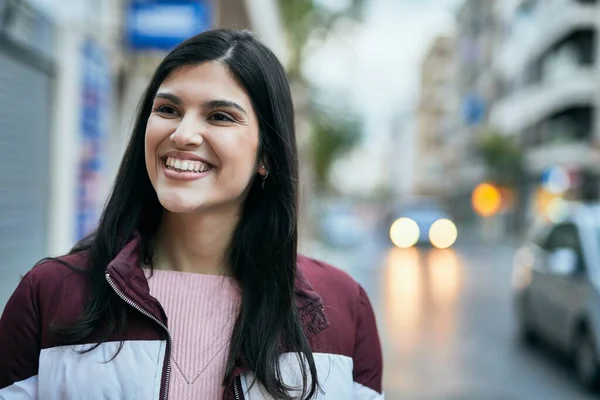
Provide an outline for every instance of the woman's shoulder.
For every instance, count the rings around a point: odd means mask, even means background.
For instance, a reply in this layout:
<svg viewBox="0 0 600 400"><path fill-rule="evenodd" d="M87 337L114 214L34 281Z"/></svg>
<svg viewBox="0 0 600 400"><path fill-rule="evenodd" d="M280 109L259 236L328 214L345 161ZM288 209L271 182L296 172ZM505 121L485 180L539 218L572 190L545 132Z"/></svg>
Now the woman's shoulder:
<svg viewBox="0 0 600 400"><path fill-rule="evenodd" d="M298 259L299 263L298 264L303 273L310 279L312 277L329 281L329 283L354 286L358 284L349 274L341 269L326 262L303 255L299 255Z"/></svg>
<svg viewBox="0 0 600 400"><path fill-rule="evenodd" d="M28 280L32 283L37 283L41 282L48 283L54 282L74 273L86 271L88 264L88 254L86 251L82 251L57 257L50 257L42 259L32 267L30 271L25 274L23 278Z"/></svg>
<svg viewBox="0 0 600 400"><path fill-rule="evenodd" d="M334 266L323 261L305 256L299 256L298 267L316 292L323 298L331 298L344 299L352 303L356 301L360 301L364 291L360 284L346 272Z"/></svg>
<svg viewBox="0 0 600 400"><path fill-rule="evenodd" d="M73 296L78 290L83 292L87 282L87 275L83 273L87 268L88 255L85 251L56 257L46 258L40 261L28 272L23 276L21 284L27 285L35 298L42 301L49 297L54 297L62 292L68 292Z"/></svg>

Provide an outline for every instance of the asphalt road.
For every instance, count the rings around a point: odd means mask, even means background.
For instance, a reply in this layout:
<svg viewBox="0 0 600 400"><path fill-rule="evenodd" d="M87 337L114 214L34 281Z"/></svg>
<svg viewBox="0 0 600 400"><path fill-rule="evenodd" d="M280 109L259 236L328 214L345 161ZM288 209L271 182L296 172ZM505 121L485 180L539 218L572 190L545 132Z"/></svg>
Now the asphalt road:
<svg viewBox="0 0 600 400"><path fill-rule="evenodd" d="M315 255L337 264L355 277L367 290L377 314L385 361L384 387L387 399L424 400L582 400L598 398L582 392L564 359L547 349L531 349L521 346L516 339L511 304L510 277L514 248L508 245L479 243L474 239L460 243L454 250L409 250L391 249L383 245L371 244L359 249L340 251L317 251Z"/></svg>

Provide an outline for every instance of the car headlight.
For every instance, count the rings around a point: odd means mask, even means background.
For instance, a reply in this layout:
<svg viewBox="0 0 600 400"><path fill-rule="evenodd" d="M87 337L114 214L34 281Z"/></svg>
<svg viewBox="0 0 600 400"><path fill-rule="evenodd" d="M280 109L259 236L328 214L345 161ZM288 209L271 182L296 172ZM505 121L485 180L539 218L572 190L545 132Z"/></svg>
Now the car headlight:
<svg viewBox="0 0 600 400"><path fill-rule="evenodd" d="M448 219L439 219L432 224L429 230L429 237L431 244L435 247L439 249L445 249L451 247L456 241L458 233L456 227L454 223Z"/></svg>
<svg viewBox="0 0 600 400"><path fill-rule="evenodd" d="M394 222L391 226L390 231L390 239L394 245L400 248L409 248L415 245L419 239L420 233L419 227L417 223L413 220L409 218L400 218Z"/></svg>

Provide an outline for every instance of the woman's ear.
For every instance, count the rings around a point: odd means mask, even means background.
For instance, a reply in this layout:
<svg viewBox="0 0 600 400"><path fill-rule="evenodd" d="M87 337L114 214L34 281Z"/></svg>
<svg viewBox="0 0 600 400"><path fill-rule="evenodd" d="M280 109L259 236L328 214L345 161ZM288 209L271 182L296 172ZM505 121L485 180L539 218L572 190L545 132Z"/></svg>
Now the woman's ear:
<svg viewBox="0 0 600 400"><path fill-rule="evenodd" d="M267 167L265 163L261 161L260 163L259 161L259 166L257 172L260 176L264 177L268 175L268 171Z"/></svg>
<svg viewBox="0 0 600 400"><path fill-rule="evenodd" d="M257 172L261 177L264 177L268 175L268 166L264 157L262 155L260 158L259 156Z"/></svg>

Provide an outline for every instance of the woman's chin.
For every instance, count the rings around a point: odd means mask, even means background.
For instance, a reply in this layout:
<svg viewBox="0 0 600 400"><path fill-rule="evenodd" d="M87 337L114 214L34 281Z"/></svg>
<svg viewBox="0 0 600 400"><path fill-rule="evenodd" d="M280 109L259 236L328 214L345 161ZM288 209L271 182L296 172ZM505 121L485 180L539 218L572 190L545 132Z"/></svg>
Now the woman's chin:
<svg viewBox="0 0 600 400"><path fill-rule="evenodd" d="M201 208L203 203L200 199L196 199L182 198L178 196L159 196L159 200L161 204L165 210L174 213L191 213L196 211Z"/></svg>

